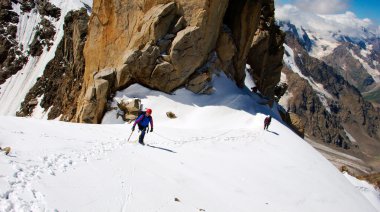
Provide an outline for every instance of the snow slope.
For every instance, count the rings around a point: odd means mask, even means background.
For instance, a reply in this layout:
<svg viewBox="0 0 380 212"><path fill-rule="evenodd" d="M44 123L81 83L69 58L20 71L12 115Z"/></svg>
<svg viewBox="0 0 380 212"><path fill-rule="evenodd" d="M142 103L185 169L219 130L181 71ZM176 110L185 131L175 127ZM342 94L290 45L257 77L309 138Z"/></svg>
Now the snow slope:
<svg viewBox="0 0 380 212"><path fill-rule="evenodd" d="M320 154L281 123L274 118L268 132L263 130L262 125L265 114L273 114L268 107L257 104L257 96L249 93L248 89L239 89L223 75L214 81L216 93L210 96L199 96L182 89L170 95L147 89L139 85L134 85L117 94L114 99L140 97L144 106L153 108L154 132L147 134L145 141L151 146L142 146L136 143L137 131L132 135L131 142L126 140L130 133L131 124L117 124L116 111L109 112L103 121L104 125L88 125L10 117L0 117L0 145L13 147L10 156L0 155L0 211L182 211L241 211L273 211L310 212L314 211L371 212L376 210L360 192ZM164 113L171 111L177 115L178 119L168 119Z"/></svg>

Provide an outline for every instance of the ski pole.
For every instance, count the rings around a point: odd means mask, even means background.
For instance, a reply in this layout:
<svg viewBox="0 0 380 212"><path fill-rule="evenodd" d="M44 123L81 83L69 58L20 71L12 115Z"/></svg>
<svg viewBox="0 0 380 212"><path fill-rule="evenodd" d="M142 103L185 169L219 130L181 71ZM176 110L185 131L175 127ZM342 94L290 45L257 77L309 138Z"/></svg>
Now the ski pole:
<svg viewBox="0 0 380 212"><path fill-rule="evenodd" d="M132 134L133 134L134 131L132 131L130 135L131 136L129 136L127 141L129 142L130 139Z"/></svg>

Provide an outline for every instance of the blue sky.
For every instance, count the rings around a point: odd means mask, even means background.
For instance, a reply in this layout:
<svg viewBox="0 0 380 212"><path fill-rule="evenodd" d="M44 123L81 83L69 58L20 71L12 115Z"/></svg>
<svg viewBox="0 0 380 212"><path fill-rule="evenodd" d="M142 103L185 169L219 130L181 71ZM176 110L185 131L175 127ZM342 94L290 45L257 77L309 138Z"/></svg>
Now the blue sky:
<svg viewBox="0 0 380 212"><path fill-rule="evenodd" d="M358 17L363 18L369 18L374 21L379 25L380 23L380 0L366 0L362 1L356 0L352 0L350 4L350 5L349 9L355 13L356 13Z"/></svg>
<svg viewBox="0 0 380 212"><path fill-rule="evenodd" d="M380 25L380 0L326 0L276 0L276 3L284 4L287 3L303 5L306 5L313 1L315 5L316 1L322 6L318 9L321 9L322 11L326 10L325 13L327 14L336 13L340 13L344 12L348 10L354 12L360 19L367 18L371 19L375 24Z"/></svg>

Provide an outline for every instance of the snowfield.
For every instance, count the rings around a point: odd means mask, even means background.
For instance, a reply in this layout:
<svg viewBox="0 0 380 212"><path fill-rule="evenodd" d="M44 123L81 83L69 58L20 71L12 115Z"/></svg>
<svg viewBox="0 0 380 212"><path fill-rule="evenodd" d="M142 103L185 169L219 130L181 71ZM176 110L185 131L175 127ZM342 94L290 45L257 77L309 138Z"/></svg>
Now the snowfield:
<svg viewBox="0 0 380 212"><path fill-rule="evenodd" d="M232 211L245 212L260 211L319 212L323 211L346 212L371 212L378 211L380 203L379 198L366 198L348 180L319 153L280 122L273 118L268 132L263 130L263 121L267 113L279 118L269 107L257 103L261 100L246 89L239 89L224 75L214 78L215 94L208 96L198 96L184 89L180 89L172 95L150 90L138 85L131 86L125 90L117 93L115 101L125 98L141 98L144 106L153 109L154 132L146 134L145 142L150 146L143 146L137 143L137 130L132 135L131 141L127 141L132 125L124 123L116 119L116 111L107 112L102 125L90 125L11 117L0 117L0 147L12 146L11 155L0 154L0 211L140 211L144 212L157 211L167 212L208 211L228 212ZM178 119L167 119L166 114L170 110L177 115Z"/></svg>

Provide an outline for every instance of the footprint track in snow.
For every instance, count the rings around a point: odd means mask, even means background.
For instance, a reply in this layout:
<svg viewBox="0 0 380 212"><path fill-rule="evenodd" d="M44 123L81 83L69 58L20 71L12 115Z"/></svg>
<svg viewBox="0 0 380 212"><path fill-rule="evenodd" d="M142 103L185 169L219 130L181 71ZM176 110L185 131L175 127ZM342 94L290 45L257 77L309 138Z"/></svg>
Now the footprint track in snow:
<svg viewBox="0 0 380 212"><path fill-rule="evenodd" d="M118 139L116 140L111 138L110 141L98 143L88 150L87 149L83 150L72 151L68 153L62 153L43 156L38 160L27 159L28 164L18 161L17 157L9 161L15 171L12 175L2 177L7 183L9 188L0 195L0 204L2 207L0 210L11 211L35 211L46 210L46 203L44 199L44 195L40 192L32 188L32 182L37 179L40 179L43 175L48 174L55 176L60 173L66 172L71 167L81 162L88 162L92 160L99 160L104 159L104 156L113 151L124 147L126 144Z"/></svg>

